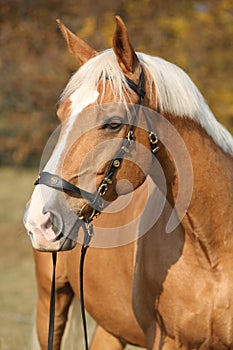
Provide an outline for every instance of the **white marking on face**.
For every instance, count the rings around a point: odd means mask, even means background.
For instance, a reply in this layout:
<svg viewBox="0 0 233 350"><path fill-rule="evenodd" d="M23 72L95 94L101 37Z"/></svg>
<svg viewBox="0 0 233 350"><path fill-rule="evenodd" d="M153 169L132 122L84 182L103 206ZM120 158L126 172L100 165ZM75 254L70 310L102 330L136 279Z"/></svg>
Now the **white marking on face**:
<svg viewBox="0 0 233 350"><path fill-rule="evenodd" d="M67 120L67 124L66 129L62 137L58 142L54 151L51 157L48 162L44 168L44 170L56 174L58 171L59 166L63 153L65 150L71 132L78 115L84 108L93 103L97 100L99 94L97 90L89 94L89 96L81 96L81 89L77 89L70 97L71 103L71 115ZM48 235L47 231L47 238L44 233L43 226L46 222L47 217L46 214L43 214L43 209L48 200L52 200L52 197L56 195L56 191L44 185L37 185L34 190L31 199L29 207L27 210L27 214L25 217L25 225L28 231L34 232L39 229L48 240L54 237ZM48 233L51 235L51 232Z"/></svg>
<svg viewBox="0 0 233 350"><path fill-rule="evenodd" d="M62 138L57 145L55 150L45 167L44 170L45 171L51 172L56 174L56 172L60 163L61 157L65 148L65 147L71 131L79 113L85 108L96 101L99 95L98 91L96 90L91 94L90 94L88 98L85 95L86 99L82 98L80 91L80 89L78 89L70 96L71 104L71 114L68 120L68 121L65 132Z"/></svg>

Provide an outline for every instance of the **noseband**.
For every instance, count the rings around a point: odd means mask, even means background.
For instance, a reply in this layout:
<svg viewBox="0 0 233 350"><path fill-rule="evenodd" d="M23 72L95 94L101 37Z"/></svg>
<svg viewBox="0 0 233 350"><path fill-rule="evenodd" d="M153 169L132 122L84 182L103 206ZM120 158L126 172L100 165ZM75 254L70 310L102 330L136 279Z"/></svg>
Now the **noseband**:
<svg viewBox="0 0 233 350"><path fill-rule="evenodd" d="M142 69L139 79L139 83L138 85L132 80L125 76L125 80L128 85L138 96L138 101L132 122L131 123L128 133L121 146L110 163L103 179L95 193L91 193L84 190L67 181L59 176L46 172L41 172L38 178L33 185L43 184L54 189L67 192L74 195L80 196L88 201L82 207L78 216L79 219L89 223L104 209L104 202L103 197L106 193L109 187L113 182L112 178L117 172L120 167L126 153L129 153L129 148L134 138L134 132L140 108L143 103L145 95L145 84L144 73ZM149 120L146 118L148 129L148 136L152 153L155 154L159 148L157 145L158 139L156 135L152 130ZM84 218L83 212L86 206L92 207L92 212L88 219Z"/></svg>

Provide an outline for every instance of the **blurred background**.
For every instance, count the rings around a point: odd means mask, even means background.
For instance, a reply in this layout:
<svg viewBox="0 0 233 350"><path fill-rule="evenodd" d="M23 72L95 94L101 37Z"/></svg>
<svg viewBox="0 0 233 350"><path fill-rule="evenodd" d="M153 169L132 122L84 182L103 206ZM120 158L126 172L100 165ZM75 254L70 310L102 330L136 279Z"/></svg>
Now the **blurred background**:
<svg viewBox="0 0 233 350"><path fill-rule="evenodd" d="M210 0L203 1L181 0L177 1L169 0L68 0L64 1L54 0L0 0L0 181L1 185L0 200L0 333L0 350L31 349L29 344L34 317L36 297L36 288L33 268L33 260L31 246L21 222L25 204L30 195L37 172L43 148L49 136L58 124L56 117L56 106L59 96L73 72L78 68L75 60L68 51L64 40L54 20L59 18L74 32L97 50L103 50L110 47L115 26L115 15L120 15L127 25L135 50L164 58L178 65L186 71L203 94L218 120L233 133L233 81L232 77L233 37L233 5L231 0Z"/></svg>

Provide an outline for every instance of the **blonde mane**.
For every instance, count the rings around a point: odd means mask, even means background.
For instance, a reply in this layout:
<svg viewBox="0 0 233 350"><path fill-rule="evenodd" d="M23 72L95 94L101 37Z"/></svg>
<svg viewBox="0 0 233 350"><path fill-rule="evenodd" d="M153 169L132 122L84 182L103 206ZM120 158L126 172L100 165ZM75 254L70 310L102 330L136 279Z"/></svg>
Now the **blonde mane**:
<svg viewBox="0 0 233 350"><path fill-rule="evenodd" d="M215 143L221 147L227 153L233 154L233 139L231 135L215 118L200 92L186 73L177 66L158 57L154 57L141 53L137 53L142 66L145 67L150 74L150 86L155 85L156 89L157 106L160 109L161 113L166 112L179 117L187 117L192 119L201 125L206 132L211 136ZM103 86L102 96L105 92L105 81L108 80L111 84L111 88L114 94L119 96L119 102L127 103L125 97L130 94L130 89L127 84L124 84L125 78L123 73L119 66L112 48L103 52L86 63L72 76L61 97L61 101L69 96L77 89L79 89L83 100L89 96L91 91L96 91L99 81L102 76Z"/></svg>

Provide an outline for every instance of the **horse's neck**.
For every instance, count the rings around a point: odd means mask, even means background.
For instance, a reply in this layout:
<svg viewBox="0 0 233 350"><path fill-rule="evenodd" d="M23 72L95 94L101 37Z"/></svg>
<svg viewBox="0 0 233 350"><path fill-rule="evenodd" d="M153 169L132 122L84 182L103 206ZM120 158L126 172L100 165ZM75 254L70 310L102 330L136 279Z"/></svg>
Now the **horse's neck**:
<svg viewBox="0 0 233 350"><path fill-rule="evenodd" d="M197 249L201 250L207 259L209 264L213 265L217 264L222 251L233 251L233 241L232 234L233 220L232 216L233 206L233 160L231 156L224 153L206 133L203 129L190 120L177 118L171 121L182 137L184 141L190 156L193 172L193 186L191 199L182 222L185 232ZM177 166L165 149L161 149L161 153L158 156L165 174L167 181L167 195L168 201L176 202L177 196L180 190L179 185L179 179L177 175ZM178 148L175 152L179 152ZM185 190L190 190L190 187Z"/></svg>

